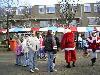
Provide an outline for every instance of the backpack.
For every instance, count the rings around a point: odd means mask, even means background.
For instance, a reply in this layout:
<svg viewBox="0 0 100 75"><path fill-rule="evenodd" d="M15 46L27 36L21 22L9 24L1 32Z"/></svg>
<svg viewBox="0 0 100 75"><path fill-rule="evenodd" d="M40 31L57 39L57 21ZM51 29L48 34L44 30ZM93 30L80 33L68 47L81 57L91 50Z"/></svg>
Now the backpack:
<svg viewBox="0 0 100 75"><path fill-rule="evenodd" d="M44 41L44 45L45 47L44 46L45 51L52 52L53 50L53 43L52 36L46 36L45 40Z"/></svg>

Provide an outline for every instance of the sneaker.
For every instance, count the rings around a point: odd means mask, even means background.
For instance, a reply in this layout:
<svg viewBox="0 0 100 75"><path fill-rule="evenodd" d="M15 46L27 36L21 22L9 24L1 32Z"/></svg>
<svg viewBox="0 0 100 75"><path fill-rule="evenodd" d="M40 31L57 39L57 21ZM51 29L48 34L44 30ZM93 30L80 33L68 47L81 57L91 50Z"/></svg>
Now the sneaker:
<svg viewBox="0 0 100 75"><path fill-rule="evenodd" d="M28 65L23 65L21 66L26 67Z"/></svg>
<svg viewBox="0 0 100 75"><path fill-rule="evenodd" d="M39 71L38 67L37 69L36 67L35 70Z"/></svg>
<svg viewBox="0 0 100 75"><path fill-rule="evenodd" d="M45 61L48 59L44 58Z"/></svg>
<svg viewBox="0 0 100 75"><path fill-rule="evenodd" d="M34 73L34 70L31 69L30 72Z"/></svg>
<svg viewBox="0 0 100 75"><path fill-rule="evenodd" d="M53 71L57 72L57 70L55 68Z"/></svg>
<svg viewBox="0 0 100 75"><path fill-rule="evenodd" d="M57 72L57 70L55 69L51 70L47 72Z"/></svg>

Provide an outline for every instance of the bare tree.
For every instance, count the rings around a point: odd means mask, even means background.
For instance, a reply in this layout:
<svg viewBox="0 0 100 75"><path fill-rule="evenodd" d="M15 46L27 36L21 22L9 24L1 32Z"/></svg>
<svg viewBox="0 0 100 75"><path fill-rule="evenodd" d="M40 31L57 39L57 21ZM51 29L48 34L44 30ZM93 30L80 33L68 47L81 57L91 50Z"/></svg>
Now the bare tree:
<svg viewBox="0 0 100 75"><path fill-rule="evenodd" d="M79 0L61 0L63 1L59 2L60 6L60 15L61 19L65 20L67 25L69 26L69 23L73 22L72 21L75 17L75 16L77 9L78 5L77 5ZM76 2L75 4L71 4L72 1L73 3Z"/></svg>

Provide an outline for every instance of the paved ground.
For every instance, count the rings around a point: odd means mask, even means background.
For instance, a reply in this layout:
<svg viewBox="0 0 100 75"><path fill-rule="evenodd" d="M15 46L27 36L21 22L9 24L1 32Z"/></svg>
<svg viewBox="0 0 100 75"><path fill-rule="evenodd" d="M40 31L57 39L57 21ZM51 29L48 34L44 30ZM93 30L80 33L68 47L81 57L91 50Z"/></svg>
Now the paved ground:
<svg viewBox="0 0 100 75"><path fill-rule="evenodd" d="M56 61L57 65L56 67L58 71L56 72L51 73L47 72L47 62L45 61L38 61L39 67L40 71L36 71L35 73L30 73L27 69L27 68L19 66L16 66L14 65L15 61L15 57L14 53L10 52L0 52L0 75L100 75L100 53L98 53L98 58L96 63L95 66L91 67L93 66L90 66L91 62L89 60L91 59L87 58L83 58L82 56L82 52L78 52L77 57L76 67L73 67L69 69L70 68L65 68L64 64L65 66L66 64L64 60L64 53L60 52L57 54L57 59Z"/></svg>

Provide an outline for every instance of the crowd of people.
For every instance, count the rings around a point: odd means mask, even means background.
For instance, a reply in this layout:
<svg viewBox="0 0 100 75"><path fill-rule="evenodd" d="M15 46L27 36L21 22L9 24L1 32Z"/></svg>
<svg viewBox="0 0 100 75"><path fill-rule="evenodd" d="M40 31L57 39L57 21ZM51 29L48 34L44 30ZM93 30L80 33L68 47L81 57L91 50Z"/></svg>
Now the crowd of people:
<svg viewBox="0 0 100 75"><path fill-rule="evenodd" d="M42 59L46 60L48 57L48 71L53 72L53 71L57 71L55 68L55 63L56 55L57 51L60 46L60 43L58 38L57 38L55 33L53 33L50 29L47 33L47 35L40 34L39 37L36 35L36 32L29 34L25 34L25 36L23 36L23 40L21 42L17 34L15 37L16 43L16 50L15 48L16 56L16 65L19 66L23 66L28 67L28 68L30 72L34 72L35 70L39 70L37 66L37 57L38 59Z"/></svg>
<svg viewBox="0 0 100 75"><path fill-rule="evenodd" d="M67 68L71 68L71 62L73 62L72 65L72 67L75 67L76 57L76 48L75 48L76 46L74 38L75 36L74 32L70 32L72 31L68 29L66 29L66 33L64 33L62 38L61 41L61 43L55 33L52 32L52 30L48 30L47 34L46 35L40 34L39 37L37 37L35 32L31 34L27 34L23 37L23 41L21 42L18 37L18 36L15 37L16 41L16 65L21 66L23 66L28 67L29 71L33 73L36 70L40 71L39 70L37 63L37 58L42 59L43 59L47 60L48 66L47 64L48 68L48 72L58 71L55 68L56 62L55 64L56 60L56 56L57 52L59 49L63 51L61 52L65 52L65 60L67 64L66 66ZM92 56L91 60L92 64L91 63L92 67L96 61L97 55L97 50L99 50L100 46L99 48L99 44L100 40L99 42L96 35L96 32L94 32L87 38L88 39L83 42L85 42L84 45L84 49L83 47L84 54L88 54L88 51L89 53L91 49L91 58Z"/></svg>

